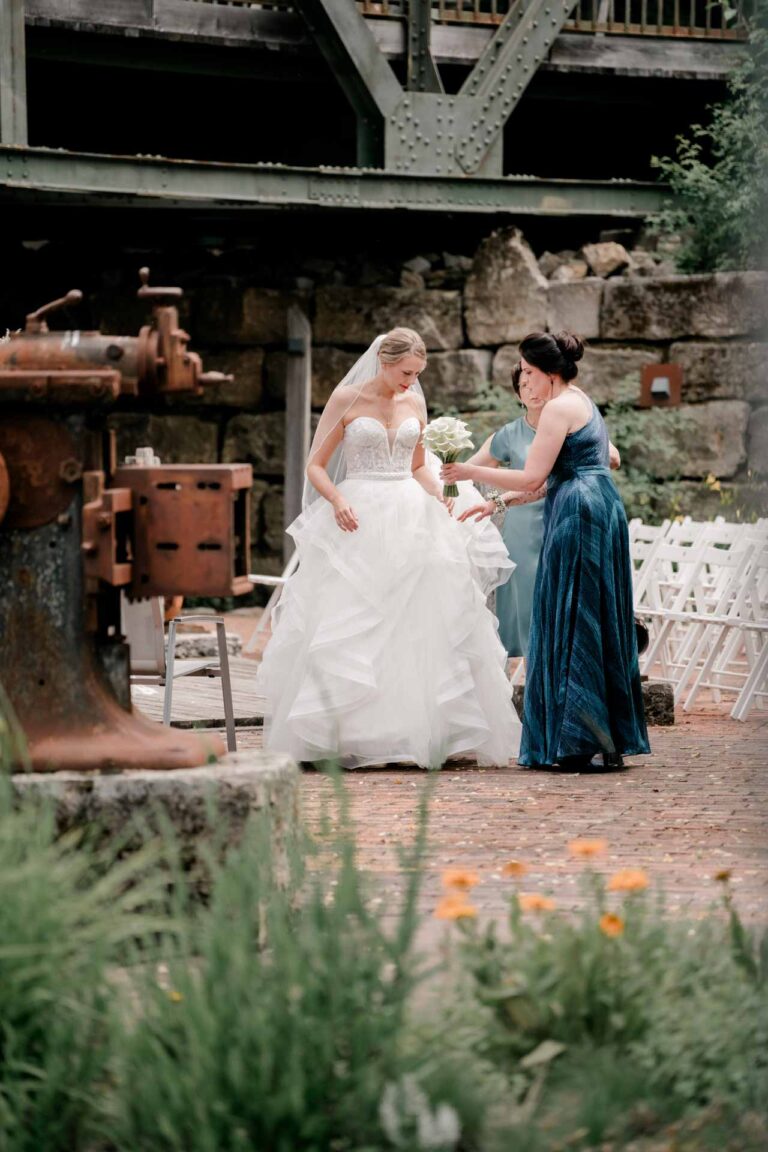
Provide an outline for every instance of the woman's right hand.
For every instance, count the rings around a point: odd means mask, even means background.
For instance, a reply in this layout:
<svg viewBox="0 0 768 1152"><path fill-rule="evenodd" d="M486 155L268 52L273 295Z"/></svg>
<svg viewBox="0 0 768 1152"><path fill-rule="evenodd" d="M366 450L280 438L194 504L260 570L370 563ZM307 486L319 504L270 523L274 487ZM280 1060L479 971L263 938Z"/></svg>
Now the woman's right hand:
<svg viewBox="0 0 768 1152"><path fill-rule="evenodd" d="M473 517L478 522L486 518L490 518L497 510L494 502L490 500L481 504L473 506L460 514L458 518L459 522L463 522Z"/></svg>
<svg viewBox="0 0 768 1152"><path fill-rule="evenodd" d="M338 526L342 531L349 532L357 530L359 523L356 515L352 508L342 497L332 502L335 520Z"/></svg>

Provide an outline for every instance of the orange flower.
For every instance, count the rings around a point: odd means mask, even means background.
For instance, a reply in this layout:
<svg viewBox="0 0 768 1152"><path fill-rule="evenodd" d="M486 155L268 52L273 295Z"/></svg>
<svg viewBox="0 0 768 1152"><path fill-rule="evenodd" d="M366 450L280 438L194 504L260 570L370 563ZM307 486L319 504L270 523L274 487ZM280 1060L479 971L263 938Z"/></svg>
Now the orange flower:
<svg viewBox="0 0 768 1152"><path fill-rule="evenodd" d="M443 886L449 889L453 888L463 890L468 890L477 884L479 880L478 874L473 871L462 869L448 869L443 872L442 877Z"/></svg>
<svg viewBox="0 0 768 1152"><path fill-rule="evenodd" d="M510 877L523 877L529 870L528 865L523 862L516 860L510 860L503 865L502 870L502 875Z"/></svg>
<svg viewBox="0 0 768 1152"><path fill-rule="evenodd" d="M599 923L600 930L608 937L616 937L623 934L625 925L624 920L618 915L611 913L607 913L601 916Z"/></svg>
<svg viewBox="0 0 768 1152"><path fill-rule="evenodd" d="M525 894L518 894L518 902L520 907L523 912L538 912L553 911L556 907L556 903L554 899L537 893Z"/></svg>
<svg viewBox="0 0 768 1152"><path fill-rule="evenodd" d="M724 869L715 873L714 880L719 883L727 884L730 880L732 876L732 869Z"/></svg>
<svg viewBox="0 0 768 1152"><path fill-rule="evenodd" d="M604 839L597 838L595 839L574 839L569 843L568 848L571 855L586 858L593 857L605 853L608 847L608 842Z"/></svg>
<svg viewBox="0 0 768 1152"><path fill-rule="evenodd" d="M641 869L634 869L630 868L621 870L613 875L609 880L607 885L608 891L622 891L627 892L644 890L649 884L649 880L647 874Z"/></svg>
<svg viewBox="0 0 768 1152"><path fill-rule="evenodd" d="M443 897L435 909L434 914L436 918L448 920L455 920L463 918L473 918L477 916L477 908L469 902L463 892L456 892Z"/></svg>

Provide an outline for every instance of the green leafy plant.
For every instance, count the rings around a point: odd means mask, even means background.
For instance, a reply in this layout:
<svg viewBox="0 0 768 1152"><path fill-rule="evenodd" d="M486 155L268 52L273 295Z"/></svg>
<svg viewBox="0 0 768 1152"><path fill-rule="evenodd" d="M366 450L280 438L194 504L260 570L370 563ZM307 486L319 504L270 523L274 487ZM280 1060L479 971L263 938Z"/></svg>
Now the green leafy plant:
<svg viewBox="0 0 768 1152"><path fill-rule="evenodd" d="M189 916L177 945L160 957L163 979L150 967L133 982L133 999L141 1007L136 1019L127 1021L115 1049L115 1090L105 1111L104 1132L110 1146L121 1152L224 1152L260 1148L281 1152L407 1148L453 1149L466 1125L453 1099L434 1095L453 1080L438 1052L407 1042L409 1011L421 976L414 949L426 812L423 808L416 844L404 857L405 893L389 927L370 904L366 881L355 862L353 842L348 830L322 840L295 892L277 883L256 823L223 864L211 861L211 904Z"/></svg>
<svg viewBox="0 0 768 1152"><path fill-rule="evenodd" d="M0 1149L4 1152L76 1152L86 1147L93 1132L97 1098L104 1089L110 1056L111 1015L116 995L109 972L157 927L168 927L167 916L157 920L150 911L159 894L157 880L150 879L154 857L148 850L120 862L112 851L90 849L74 834L58 838L52 807L27 801L15 807L10 780L0 776Z"/></svg>
<svg viewBox="0 0 768 1152"><path fill-rule="evenodd" d="M604 415L611 439L621 453L621 468L612 474L621 494L628 518L638 517L649 523L659 522L666 517L673 517L682 511L683 486L677 476L662 481L650 473L646 465L648 452L647 429L638 417L638 411L631 403L620 400L605 406ZM674 410L666 411L658 410L655 415L659 423L668 425L669 439L673 438L680 420L679 412ZM660 455L660 445L664 438L660 437L654 448L654 459L668 471L672 469L675 460Z"/></svg>
<svg viewBox="0 0 768 1152"><path fill-rule="evenodd" d="M490 1014L488 1026L476 1041L482 1055L506 1070L520 1099L535 1091L540 1099L529 1121L540 1135L548 1126L582 1132L575 1144L588 1146L618 1127L626 1134L639 1105L652 1114L655 1128L692 1112L723 1109L731 1116L752 1109L764 1129L768 1096L768 1008L764 991L768 968L768 934L748 930L738 916L730 894L727 874L721 875L726 915L712 914L694 923L667 915L661 894L650 892L643 870L623 869L607 880L588 867L581 876L581 911L563 916L547 896L514 892L505 936L492 924L481 930L472 919L459 919L459 957L473 983L479 1009Z"/></svg>
<svg viewBox="0 0 768 1152"><path fill-rule="evenodd" d="M764 267L768 224L768 2L756 0L749 25L749 50L743 65L729 76L727 100L711 106L709 123L692 125L687 135L678 136L675 157L654 158L652 162L671 189L673 198L651 223L657 233L682 237L676 259L682 272L707 272L734 269L751 269ZM726 6L726 12L735 17L735 12Z"/></svg>

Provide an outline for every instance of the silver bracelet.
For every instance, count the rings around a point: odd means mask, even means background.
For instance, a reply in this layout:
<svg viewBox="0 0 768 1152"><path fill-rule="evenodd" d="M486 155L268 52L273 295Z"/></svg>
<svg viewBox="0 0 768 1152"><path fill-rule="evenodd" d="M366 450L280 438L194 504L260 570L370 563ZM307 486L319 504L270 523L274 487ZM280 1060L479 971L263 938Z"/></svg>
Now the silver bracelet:
<svg viewBox="0 0 768 1152"><path fill-rule="evenodd" d="M497 512L502 513L506 512L507 506L501 494L498 490L492 490L488 492L488 497L495 505Z"/></svg>

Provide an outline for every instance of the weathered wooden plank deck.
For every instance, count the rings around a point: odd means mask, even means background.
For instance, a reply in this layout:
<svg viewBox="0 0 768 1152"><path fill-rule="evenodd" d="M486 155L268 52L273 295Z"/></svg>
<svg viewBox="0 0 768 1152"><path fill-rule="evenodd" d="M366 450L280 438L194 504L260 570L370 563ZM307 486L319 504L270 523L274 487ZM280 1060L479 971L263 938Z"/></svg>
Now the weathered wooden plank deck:
<svg viewBox="0 0 768 1152"><path fill-rule="evenodd" d="M174 681L171 725L176 727L189 728L203 724L210 727L224 727L224 717L221 678L204 676L177 677ZM251 659L231 657L229 661L232 684L233 707L237 726L254 726L263 723L263 700L256 695L255 680L258 664ZM152 720L162 721L165 686L148 683L133 683L132 688L132 699L134 707Z"/></svg>

